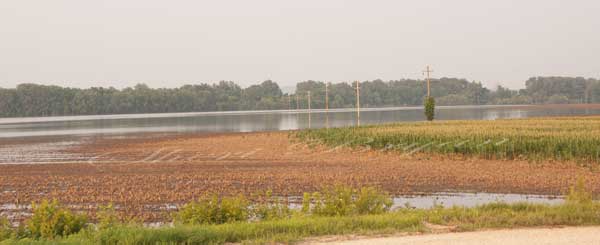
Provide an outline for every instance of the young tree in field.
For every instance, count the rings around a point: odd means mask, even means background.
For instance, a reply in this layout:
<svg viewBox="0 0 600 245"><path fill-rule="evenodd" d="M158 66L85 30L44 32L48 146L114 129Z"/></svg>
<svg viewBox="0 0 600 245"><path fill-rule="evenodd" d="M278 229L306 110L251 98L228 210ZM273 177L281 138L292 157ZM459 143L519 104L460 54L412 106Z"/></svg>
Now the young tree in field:
<svg viewBox="0 0 600 245"><path fill-rule="evenodd" d="M424 109L425 115L428 121L432 121L434 119L435 109L435 102L434 98L430 96L431 97L426 97L424 105Z"/></svg>

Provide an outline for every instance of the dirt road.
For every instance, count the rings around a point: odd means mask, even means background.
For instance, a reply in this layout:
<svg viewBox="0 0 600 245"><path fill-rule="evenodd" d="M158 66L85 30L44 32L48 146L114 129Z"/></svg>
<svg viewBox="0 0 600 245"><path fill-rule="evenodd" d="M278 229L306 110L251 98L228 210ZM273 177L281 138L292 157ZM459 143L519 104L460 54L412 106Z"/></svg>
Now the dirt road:
<svg viewBox="0 0 600 245"><path fill-rule="evenodd" d="M565 244L574 245L585 245L600 244L600 227L570 227L566 228L546 228L526 229L504 230L485 231L458 233L432 234L424 235L393 237L378 238L320 243L315 244L320 244L371 245L382 245L389 244L400 245L404 244L419 245L445 245L450 244L473 245L485 244L488 245L504 245L508 244L515 245L535 245L539 244L550 245L561 245Z"/></svg>

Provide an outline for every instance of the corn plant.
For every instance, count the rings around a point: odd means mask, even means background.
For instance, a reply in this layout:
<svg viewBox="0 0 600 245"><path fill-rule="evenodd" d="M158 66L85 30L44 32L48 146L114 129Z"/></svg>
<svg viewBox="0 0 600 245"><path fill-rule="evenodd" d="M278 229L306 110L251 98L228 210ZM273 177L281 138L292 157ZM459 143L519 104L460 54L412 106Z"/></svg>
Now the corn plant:
<svg viewBox="0 0 600 245"><path fill-rule="evenodd" d="M295 135L301 139L315 141L334 147L340 146L361 147L408 153L421 152L471 156L475 156L487 159L518 159L541 160L553 159L559 161L600 162L600 117L557 117L549 118L514 119L481 121L449 121L402 123L362 127L358 128L346 128L324 129L301 131Z"/></svg>

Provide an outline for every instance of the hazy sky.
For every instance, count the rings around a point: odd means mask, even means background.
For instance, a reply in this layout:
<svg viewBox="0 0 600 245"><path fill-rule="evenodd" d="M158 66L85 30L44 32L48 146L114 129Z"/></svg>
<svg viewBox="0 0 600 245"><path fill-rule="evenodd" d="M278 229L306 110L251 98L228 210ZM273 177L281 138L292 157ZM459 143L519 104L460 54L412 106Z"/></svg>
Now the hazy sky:
<svg viewBox="0 0 600 245"><path fill-rule="evenodd" d="M286 87L307 79L337 82L341 81L381 79L422 78L421 72L426 64L431 64L436 76L457 77L480 81L489 86L501 84L514 88L519 88L528 77L538 75L552 75L600 77L600 0L416 0L412 1L356 0L241 0L189 1L177 0L3 0L0 4L0 87L14 87L17 83L30 82L79 87L100 86L125 87L142 81L153 87L172 87L187 83L233 80L245 86L270 78Z"/></svg>

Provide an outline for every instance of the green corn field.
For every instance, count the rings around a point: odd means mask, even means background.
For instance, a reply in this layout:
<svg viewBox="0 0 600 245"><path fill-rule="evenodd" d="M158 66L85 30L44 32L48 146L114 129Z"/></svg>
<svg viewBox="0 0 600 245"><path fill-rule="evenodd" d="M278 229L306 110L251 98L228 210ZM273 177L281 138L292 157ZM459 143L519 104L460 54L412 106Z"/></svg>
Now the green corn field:
<svg viewBox="0 0 600 245"><path fill-rule="evenodd" d="M516 159L572 161L600 162L600 117L547 117L545 118L511 119L480 121L450 121L399 123L394 124L370 126L307 130L297 132L295 136L308 141L316 141L332 147L338 146L365 147L387 151L403 152L407 154L418 153L433 153L455 155L473 156L488 159Z"/></svg>

